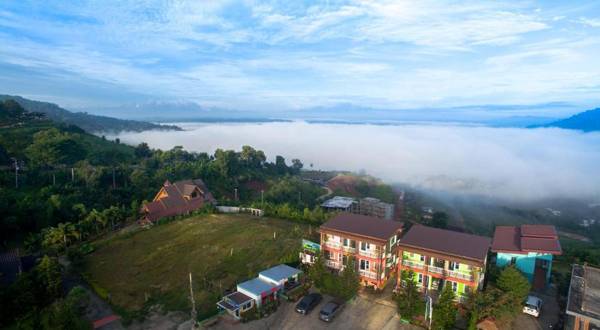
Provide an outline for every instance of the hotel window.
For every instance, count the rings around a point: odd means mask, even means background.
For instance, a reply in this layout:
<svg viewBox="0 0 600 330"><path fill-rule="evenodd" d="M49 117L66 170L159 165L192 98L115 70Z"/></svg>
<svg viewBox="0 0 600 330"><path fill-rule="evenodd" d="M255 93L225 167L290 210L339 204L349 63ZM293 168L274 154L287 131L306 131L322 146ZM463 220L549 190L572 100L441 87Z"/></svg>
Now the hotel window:
<svg viewBox="0 0 600 330"><path fill-rule="evenodd" d="M453 270L458 270L460 264L455 262L450 262L449 267L450 270L455 271Z"/></svg>
<svg viewBox="0 0 600 330"><path fill-rule="evenodd" d="M421 284L423 283L423 275L419 273L418 276L418 283Z"/></svg>
<svg viewBox="0 0 600 330"><path fill-rule="evenodd" d="M451 282L452 284L452 288L453 292L457 292L458 290L458 283L456 282Z"/></svg>
<svg viewBox="0 0 600 330"><path fill-rule="evenodd" d="M360 270L369 270L369 261L367 260L360 260Z"/></svg>
<svg viewBox="0 0 600 330"><path fill-rule="evenodd" d="M394 237L393 235L390 241L390 245L393 246L396 242L397 238L395 234Z"/></svg>
<svg viewBox="0 0 600 330"><path fill-rule="evenodd" d="M366 251L370 249L370 244L366 242L360 242L360 247L361 251Z"/></svg>
<svg viewBox="0 0 600 330"><path fill-rule="evenodd" d="M353 248L355 248L355 241L350 239L345 238L343 241L343 246Z"/></svg>
<svg viewBox="0 0 600 330"><path fill-rule="evenodd" d="M420 256L420 261L423 262L425 261L425 256L423 255Z"/></svg>

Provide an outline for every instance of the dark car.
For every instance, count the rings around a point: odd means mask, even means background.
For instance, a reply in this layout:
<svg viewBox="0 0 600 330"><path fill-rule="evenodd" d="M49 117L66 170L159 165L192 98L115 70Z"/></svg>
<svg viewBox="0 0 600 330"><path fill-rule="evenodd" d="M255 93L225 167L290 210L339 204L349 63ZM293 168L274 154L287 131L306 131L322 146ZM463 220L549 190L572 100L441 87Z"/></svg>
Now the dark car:
<svg viewBox="0 0 600 330"><path fill-rule="evenodd" d="M317 293L311 293L302 298L298 304L296 306L296 311L299 313L304 314L308 314L313 308L319 304L322 299L322 295L321 295Z"/></svg>
<svg viewBox="0 0 600 330"><path fill-rule="evenodd" d="M338 313L342 308L343 304L341 302L333 300L334 301L330 301L322 307L321 311L319 316L321 320L328 322L332 321L333 319Z"/></svg>

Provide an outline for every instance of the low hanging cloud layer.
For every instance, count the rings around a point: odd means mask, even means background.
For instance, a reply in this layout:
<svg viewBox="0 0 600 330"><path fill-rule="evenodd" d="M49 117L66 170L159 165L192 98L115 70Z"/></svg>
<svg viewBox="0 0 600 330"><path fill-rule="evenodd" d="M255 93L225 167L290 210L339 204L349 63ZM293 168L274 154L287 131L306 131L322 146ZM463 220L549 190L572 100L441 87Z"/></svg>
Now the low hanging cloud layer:
<svg viewBox="0 0 600 330"><path fill-rule="evenodd" d="M270 159L280 154L287 159L300 158L307 169L312 162L315 169L358 171L362 169L391 183L406 183L418 187L444 191L468 193L515 200L532 200L555 197L600 199L600 134L554 129L533 129L424 125L380 126L372 125L309 124L302 122L287 123L237 124L181 124L186 130L182 132L158 132L126 133L119 135L122 141L134 144L146 142L153 148L168 149L180 145L189 151L212 152L218 148L241 150L242 145L249 145L265 151Z"/></svg>

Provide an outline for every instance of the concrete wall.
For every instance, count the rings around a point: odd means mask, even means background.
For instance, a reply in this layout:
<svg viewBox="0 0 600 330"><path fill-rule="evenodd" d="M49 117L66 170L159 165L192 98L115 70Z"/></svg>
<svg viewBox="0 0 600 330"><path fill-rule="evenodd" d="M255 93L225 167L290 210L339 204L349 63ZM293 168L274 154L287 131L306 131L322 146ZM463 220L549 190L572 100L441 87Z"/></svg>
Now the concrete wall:
<svg viewBox="0 0 600 330"><path fill-rule="evenodd" d="M513 256L516 260L515 265L520 271L522 271L529 281L533 283L533 275L534 277L536 259L542 259L548 261L549 265L546 276L546 281L549 281L550 279L551 270L553 257L551 254L541 254L537 253L519 254L502 253L498 253L496 260L496 265L500 267L504 267L510 265Z"/></svg>

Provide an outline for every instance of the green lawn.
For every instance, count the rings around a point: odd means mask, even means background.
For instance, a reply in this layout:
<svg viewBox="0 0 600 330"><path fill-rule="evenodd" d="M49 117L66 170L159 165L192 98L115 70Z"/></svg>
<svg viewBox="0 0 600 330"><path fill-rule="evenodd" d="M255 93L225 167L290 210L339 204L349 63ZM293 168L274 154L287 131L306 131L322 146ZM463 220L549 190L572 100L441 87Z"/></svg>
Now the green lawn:
<svg viewBox="0 0 600 330"><path fill-rule="evenodd" d="M151 302L158 301L168 309L189 310L188 290L188 272L193 272L195 296L200 314L208 314L216 308L214 304L226 288L234 288L236 283L256 276L259 271L280 263L296 260L300 245L300 238L308 236L309 227L304 225L277 219L259 218L242 215L208 215L193 217L144 230L131 235L125 235L97 244L97 250L86 259L86 275L94 287L103 295L110 294L110 299L113 304L129 312L142 309L148 297ZM313 227L312 234L316 235Z"/></svg>

